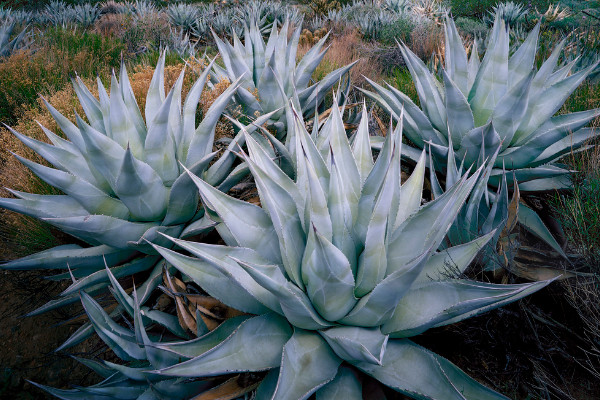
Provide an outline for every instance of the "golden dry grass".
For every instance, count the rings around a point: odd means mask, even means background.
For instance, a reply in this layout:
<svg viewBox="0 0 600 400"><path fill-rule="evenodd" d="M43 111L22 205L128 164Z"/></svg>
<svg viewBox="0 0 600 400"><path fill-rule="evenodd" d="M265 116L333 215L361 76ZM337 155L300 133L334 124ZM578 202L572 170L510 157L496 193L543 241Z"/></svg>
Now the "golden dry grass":
<svg viewBox="0 0 600 400"><path fill-rule="evenodd" d="M350 72L350 77L351 81L354 85L361 86L365 84L364 76L376 81L381 81L383 74L381 65L376 60L368 59L369 47L370 45L362 41L359 34L356 30L347 30L330 41L330 47L322 61L313 74L313 79L316 81L320 80L330 72L358 60L357 64L353 66ZM298 60L313 46L306 44L298 47Z"/></svg>

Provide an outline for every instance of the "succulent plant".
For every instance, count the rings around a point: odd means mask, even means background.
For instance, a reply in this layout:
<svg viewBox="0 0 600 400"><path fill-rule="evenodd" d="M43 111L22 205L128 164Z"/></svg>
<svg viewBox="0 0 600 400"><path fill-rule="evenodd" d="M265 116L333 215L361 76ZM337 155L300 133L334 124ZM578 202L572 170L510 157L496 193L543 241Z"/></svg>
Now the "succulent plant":
<svg viewBox="0 0 600 400"><path fill-rule="evenodd" d="M276 127L280 134L285 134L285 113L283 109L288 99L294 97L301 109L313 111L321 104L326 94L354 64L344 66L328 74L317 83L310 85L312 75L327 51L321 51L328 35L324 37L308 51L297 65L296 60L298 44L302 29L301 24L295 29L289 42L287 36L290 21L285 22L279 31L274 22L267 44L263 39L258 24L251 20L244 30L244 45L234 32L233 45L220 39L215 33L214 37L226 68L213 64L213 80L217 82L227 78L230 82L241 78L242 83L235 96L236 101L241 105L245 114L250 116L275 112L270 122ZM278 80L284 88L284 94L280 90Z"/></svg>
<svg viewBox="0 0 600 400"><path fill-rule="evenodd" d="M97 21L101 14L100 8L96 5L86 4L82 4L80 5L75 5L73 8L74 18L78 24L84 27L88 27L92 25Z"/></svg>
<svg viewBox="0 0 600 400"><path fill-rule="evenodd" d="M11 36L14 30L16 23L13 19L8 19L1 22L0 31L0 57L5 57L9 56L16 50L22 47L25 41L28 32L27 28L22 29L21 32L11 39Z"/></svg>
<svg viewBox="0 0 600 400"><path fill-rule="evenodd" d="M147 375L182 379L207 377L233 373L269 371L255 393L257 399L304 399L316 392L317 399L362 398L361 375L365 374L398 391L416 398L502 399L506 398L476 382L449 361L416 344L409 339L433 327L447 325L513 301L545 286L548 281L517 285L496 285L455 278L449 275L447 264L462 272L493 233L478 238L467 244L436 251L476 182L481 171L460 179L445 194L420 207L426 161L424 151L411 177L400 186L401 122L395 131L389 133L377 159L374 163L365 111L351 146L339 110L335 107L313 140L297 115L287 135L290 140L289 151L296 164L293 181L251 135L246 135L249 156L242 154L254 176L262 207L228 196L192 174L207 210L206 216L215 222L226 246L170 239L192 256L154 245L161 255L182 274L227 306L251 315L223 334L217 329L203 339L177 344L153 344L155 348L183 359L177 364L152 371Z"/></svg>
<svg viewBox="0 0 600 400"><path fill-rule="evenodd" d="M446 22L445 68L442 72L443 85L405 45L401 46L403 56L415 82L421 106L417 106L406 95L389 85L385 88L371 81L376 92L363 91L389 113L397 117L404 108L405 133L416 148L407 147L403 155L417 162L420 153L419 148L430 145L441 173L446 162L449 146L452 145L459 165L463 158L466 168L490 156L500 149L488 181L492 189L499 186L505 167L509 187L516 178L521 192L537 192L571 187L568 175L572 172L555 162L563 155L572 150L577 150L600 132L583 127L600 113L600 109L554 116L564 102L593 69L594 65L569 76L573 62L555 71L555 66L564 43L559 44L538 71L534 67L539 25L528 35L525 42L509 58L509 35L503 20L496 19L485 56L481 63L475 45L469 60L453 21L449 18ZM541 220L529 207L519 207L519 222L539 236L560 253L565 254ZM481 147L486 150L481 158Z"/></svg>
<svg viewBox="0 0 600 400"><path fill-rule="evenodd" d="M106 289L108 279L104 270L105 262L119 278L152 269L160 275L160 257L147 242L156 241L166 244L159 231L178 237L197 230L193 223L202 216L203 210L198 210L198 194L185 169L196 172L225 190L236 182L236 174L230 175L235 157L229 150L211 166L215 126L240 81L235 82L216 99L197 126L196 111L210 68L206 69L190 90L181 107L184 70L167 97L164 91L164 68L165 56L163 52L153 76L146 100L144 119L135 99L124 65L120 69L119 81L113 73L109 95L98 78L99 101L94 97L79 78L73 80L74 88L86 114L87 122L78 115L75 125L46 102L47 107L68 141L42 127L51 144L35 140L12 130L19 139L51 164L54 168L39 164L17 155L18 159L41 179L64 193L59 195L43 195L11 191L15 198L0 198L0 206L44 221L77 238L86 245L66 244L3 264L1 268L14 270L39 269L70 271L52 279L73 279L74 283L57 298L33 313L37 313L78 300L77 292L86 289L91 295ZM151 273L145 286L154 284L156 276ZM255 122L261 125L268 116Z"/></svg>
<svg viewBox="0 0 600 400"><path fill-rule="evenodd" d="M180 3L178 4L170 4L165 11L170 21L173 25L182 29L187 33L191 31L198 16L198 9L196 6L189 4L184 4Z"/></svg>
<svg viewBox="0 0 600 400"><path fill-rule="evenodd" d="M528 11L523 4L515 3L511 1L497 3L493 8L483 19L488 25L492 25L496 18L497 17L503 20L507 26L514 28L523 21L528 13Z"/></svg>

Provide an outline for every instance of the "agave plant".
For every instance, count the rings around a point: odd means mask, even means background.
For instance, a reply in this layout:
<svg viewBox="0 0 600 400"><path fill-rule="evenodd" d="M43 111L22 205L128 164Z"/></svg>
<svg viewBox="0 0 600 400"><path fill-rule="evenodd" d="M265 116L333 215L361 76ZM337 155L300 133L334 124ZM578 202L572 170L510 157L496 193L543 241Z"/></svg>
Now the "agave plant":
<svg viewBox="0 0 600 400"><path fill-rule="evenodd" d="M100 9L97 5L85 4L80 5L76 5L73 7L74 17L78 24L84 27L88 27L92 25L97 21L101 14Z"/></svg>
<svg viewBox="0 0 600 400"><path fill-rule="evenodd" d="M503 20L507 26L514 28L524 20L528 13L527 7L526 9L523 4L515 3L511 1L497 3L493 8L483 19L488 25L492 25L496 18L497 17Z"/></svg>
<svg viewBox="0 0 600 400"><path fill-rule="evenodd" d="M469 59L452 19L446 19L445 68L442 72L443 85L405 45L400 47L416 86L421 108L417 106L403 93L389 85L385 88L371 81L376 92L363 91L396 118L404 107L405 132L416 148L407 148L403 155L417 162L421 148L430 144L441 173L451 144L459 164L462 159L467 167L489 157L500 149L488 181L490 187L499 187L505 166L509 187L517 179L521 192L536 192L570 187L568 176L572 172L555 162L569 151L579 149L590 139L598 135L599 131L583 127L600 113L600 109L554 116L568 97L595 67L594 65L570 75L574 62L554 71L564 41L555 48L552 54L537 71L534 66L539 25L530 33L524 43L509 58L509 34L502 20L496 19L484 59L480 62L475 45ZM527 228L538 235L560 253L565 254L534 211L524 206L519 208L519 220ZM481 158L481 147L486 150Z"/></svg>
<svg viewBox="0 0 600 400"><path fill-rule="evenodd" d="M215 33L214 37L226 68L214 64L213 81L241 79L242 83L235 96L236 101L241 105L246 115L261 115L276 111L269 122L276 127L280 134L285 134L285 113L283 109L289 98L296 98L299 108L312 111L322 103L326 93L351 68L352 64L338 69L328 74L320 82L310 85L311 77L327 51L321 51L328 35L324 37L308 51L298 64L296 64L297 49L302 28L301 24L296 28L289 43L287 37L289 21L285 22L280 30L276 29L278 24L274 23L267 44L263 39L257 21L251 21L245 28L243 45L234 32L232 46L229 42L221 40ZM284 93L280 91L278 80L283 85Z"/></svg>
<svg viewBox="0 0 600 400"><path fill-rule="evenodd" d="M170 22L175 26L180 28L187 33L191 32L191 31L198 16L198 9L196 6L189 4L171 4L166 8L166 13L169 18Z"/></svg>
<svg viewBox="0 0 600 400"><path fill-rule="evenodd" d="M41 179L64 193L60 195L42 195L11 191L16 198L0 198L0 206L40 219L81 240L85 245L67 244L3 264L2 268L15 270L40 269L70 271L52 279L73 279L74 283L62 293L60 298L33 312L37 313L78 300L77 292L84 289L94 294L104 290L109 283L104 268L105 262L119 278L142 271L153 270L145 286L156 284L156 272L160 278L161 259L147 242L156 241L166 244L159 232L179 236L197 232L193 223L203 215L203 209L198 210L198 193L184 168L202 175L209 181L227 191L236 181L236 174L230 174L235 155L228 151L208 169L215 154L212 149L216 124L239 84L235 82L217 98L197 126L195 116L201 94L211 68L206 69L192 87L182 107L181 102L184 70L167 97L164 91L164 68L165 56L163 52L153 76L145 103L145 121L136 102L124 65L122 64L119 81L113 73L109 95L98 78L99 100L94 97L79 78L73 81L75 91L84 109L87 122L78 115L75 125L46 102L47 107L68 140L62 138L42 127L51 144L35 140L13 130L19 139L51 164L52 168L15 156ZM268 116L255 122L261 125Z"/></svg>
<svg viewBox="0 0 600 400"><path fill-rule="evenodd" d="M389 134L374 164L365 111L352 145L348 141L339 109L333 108L332 115L324 122L314 142L297 116L286 137L291 138L290 153L295 160L295 179L291 179L253 137L246 134L249 155L242 154L254 176L262 207L227 196L200 178L191 175L207 209L206 217L214 221L226 245L204 244L169 238L191 256L155 245L157 250L168 262L214 298L249 315L221 332L220 327L202 339L172 344L156 343L151 346L183 361L148 373L148 377L197 378L244 372L269 371L255 393L255 399L304 399L316 392L317 399L362 399L361 378L363 373L400 392L416 398L502 399L506 398L476 382L451 363L408 339L433 327L450 324L521 298L545 286L548 282L517 285L495 285L451 277L447 265L462 272L493 233L463 245L436 251L479 177L480 169L469 178L463 177L437 199L420 207L426 160L424 151L411 177L400 186L401 126Z"/></svg>
<svg viewBox="0 0 600 400"><path fill-rule="evenodd" d="M87 398L114 399L159 399L186 400L203 393L208 399L218 391L221 396L230 395L229 399L235 399L257 387L255 378L249 382L241 383L240 375L227 379L192 380L148 375L150 371L174 365L181 361L181 357L169 351L158 349L158 345L175 346L188 336L178 320L178 316L140 305L144 300L142 291L134 291L131 296L125 291L108 267L106 272L111 282L111 290L123 315L132 320L128 328L119 325L93 297L82 291L80 296L81 302L94 330L124 364L86 359L74 358L103 378L101 382L91 386L68 390L58 389L35 383L38 387L59 398L68 400ZM221 307L220 303L204 296L193 296L190 305L203 304L196 307L194 334L200 339L184 342L186 345L201 341L214 341L215 335L229 334L240 323L249 317L233 310L223 315L226 319L214 332L209 333L208 326L215 330L215 324L210 319L208 325L203 322L204 315L200 316L199 308L215 317L204 305L211 304ZM178 289L183 283L170 275L166 268L164 274L166 281L179 286L169 288ZM169 293L176 298L177 307L187 310L181 293ZM162 330L158 335L154 332ZM188 319L195 319L189 315Z"/></svg>
<svg viewBox="0 0 600 400"><path fill-rule="evenodd" d="M2 24L0 27L0 57L5 57L9 56L16 50L22 47L26 37L27 37L27 28L22 29L15 37L11 39L11 36L14 30L16 23L13 19L8 19L1 22Z"/></svg>

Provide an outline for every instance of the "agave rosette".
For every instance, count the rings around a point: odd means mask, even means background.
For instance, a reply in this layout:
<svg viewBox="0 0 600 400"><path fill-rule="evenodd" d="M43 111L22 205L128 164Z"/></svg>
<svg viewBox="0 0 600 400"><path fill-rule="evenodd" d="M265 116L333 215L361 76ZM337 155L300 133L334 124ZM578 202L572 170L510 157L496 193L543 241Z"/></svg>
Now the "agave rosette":
<svg viewBox="0 0 600 400"><path fill-rule="evenodd" d="M109 95L98 78L99 100L94 97L79 78L73 81L75 91L84 109L87 121L77 115L76 125L47 103L47 107L67 139L61 137L42 127L50 143L42 142L12 131L21 141L50 163L54 168L39 164L16 155L18 159L41 179L63 193L58 195L33 194L10 190L15 198L0 198L1 207L40 219L81 240L85 245L71 244L63 245L3 264L1 268L14 270L41 269L70 271L51 277L55 279L73 279L74 283L57 298L34 312L38 313L78 300L77 292L84 289L93 294L103 291L108 284L105 264L112 268L115 275L121 277L148 270L153 270L144 286L144 299L157 284L163 264L161 258L148 243L154 241L165 245L169 243L159 233L175 236L197 233L203 229L194 223L203 216L203 210L198 208L199 196L193 182L185 171L186 167L226 191L240 176L233 167L235 155L229 150L208 168L214 156L213 145L216 124L239 84L235 82L216 99L197 126L196 112L210 69L206 69L191 88L182 107L183 71L167 96L164 90L164 52L150 84L145 106L145 121L137 104L124 65L120 72L120 83L113 73Z"/></svg>
<svg viewBox="0 0 600 400"><path fill-rule="evenodd" d="M217 82L226 79L230 81L241 79L241 86L235 94L236 102L241 105L244 114L252 116L275 112L270 121L280 134L285 134L285 114L283 110L289 98L294 98L298 108L312 112L321 104L326 94L354 64L345 66L331 72L318 82L311 85L311 77L325 55L327 49L322 50L328 35L325 36L306 53L296 65L298 45L302 28L301 24L295 29L289 41L287 35L290 24L288 19L278 31L277 20L273 24L270 35L266 43L263 38L258 23L252 18L244 28L244 44L238 37L237 33L232 31L233 45L213 34L224 63L224 68L214 63L212 79ZM284 92L280 91L278 80L283 84Z"/></svg>
<svg viewBox="0 0 600 400"><path fill-rule="evenodd" d="M435 200L420 206L426 160L424 151L410 179L400 185L401 125L387 136L377 159L374 163L365 112L351 146L339 111L336 107L313 141L298 116L288 131L290 151L295 161L295 180L291 179L251 135L246 136L249 155L243 155L255 179L262 207L228 196L193 174L208 215L227 245L197 243L169 238L188 253L182 254L159 245L154 246L169 263L219 301L248 315L225 334L217 329L206 336L190 342L154 344L154 348L177 355L185 361L148 373L162 377L195 378L242 372L269 371L256 392L256 399L304 399L316 392L317 398L362 398L361 379L363 373L396 390L417 398L499 399L505 397L476 382L451 363L408 339L434 327L450 324L516 300L545 286L548 282L517 285L495 285L451 277L447 267L462 272L494 232L459 246L437 251L478 178L480 171L462 178Z"/></svg>
<svg viewBox="0 0 600 400"><path fill-rule="evenodd" d="M448 18L445 25L445 67L442 71L443 85L405 45L400 46L408 67L415 82L421 108L404 94L390 85L385 88L371 81L376 92L363 91L366 95L373 99L389 113L397 117L404 107L405 134L417 148L407 146L404 156L416 162L423 147L431 146L438 170L443 174L450 145L459 164L462 160L467 167L489 158L499 149L487 183L492 187L499 187L505 169L509 187L517 180L521 192L534 192L570 188L569 175L573 172L557 162L565 153L585 147L586 142L597 136L600 131L584 126L600 114L600 109L596 109L555 116L565 101L595 67L594 65L570 75L574 62L554 70L565 42L561 42L538 70L534 66L539 30L539 24L535 27L521 46L509 57L509 34L503 21L497 18L490 36L487 51L481 63L475 45L469 59L452 19ZM540 237L562 255L563 251L535 212L524 206L519 208L519 220L528 229Z"/></svg>

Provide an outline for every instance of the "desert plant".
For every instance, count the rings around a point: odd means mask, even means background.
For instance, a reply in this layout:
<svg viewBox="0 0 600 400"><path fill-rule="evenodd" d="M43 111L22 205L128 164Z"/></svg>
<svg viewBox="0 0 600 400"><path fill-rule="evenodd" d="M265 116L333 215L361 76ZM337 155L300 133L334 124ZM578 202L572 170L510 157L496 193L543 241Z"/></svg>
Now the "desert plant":
<svg viewBox="0 0 600 400"><path fill-rule="evenodd" d="M184 4L180 3L178 4L170 4L165 11L168 16L170 20L171 24L182 29L186 33L190 33L198 16L198 9L194 5L188 4Z"/></svg>
<svg viewBox="0 0 600 400"><path fill-rule="evenodd" d="M226 68L213 64L213 80L218 81L225 79L232 81L240 79L242 83L236 94L236 100L242 107L244 113L250 116L274 112L271 121L280 134L284 134L285 118L283 107L290 97L296 97L299 105L310 113L321 104L326 94L353 65L344 66L328 74L324 78L313 85L309 85L313 73L325 55L326 50L321 52L328 35L324 37L304 55L300 62L296 63L298 44L302 29L301 25L295 29L288 43L287 35L289 26L288 20L278 31L277 23L273 25L268 41L265 43L257 23L251 21L244 31L244 46L235 34L233 44L220 39L215 33L214 37ZM279 82L283 86L284 93L280 92Z"/></svg>
<svg viewBox="0 0 600 400"><path fill-rule="evenodd" d="M17 35L11 38L13 32L16 24L16 22L12 20L5 20L1 21L0 32L0 57L5 57L9 56L16 50L20 48L24 45L28 30L27 28L22 29Z"/></svg>
<svg viewBox="0 0 600 400"><path fill-rule="evenodd" d="M84 4L80 5L73 6L74 20L80 25L85 28L92 26L99 18L101 14L98 6L89 4Z"/></svg>
<svg viewBox="0 0 600 400"><path fill-rule="evenodd" d="M105 262L119 277L147 270L160 270L160 259L147 242L155 240L162 241L159 231L179 236L194 230L192 223L202 216L203 211L198 211L198 196L185 169L196 171L225 190L237 178L230 174L235 156L229 150L209 168L209 164L215 155L212 151L216 124L239 84L235 82L216 99L197 127L195 118L199 100L210 70L208 66L189 92L185 102L181 107L183 72L166 98L163 73L165 57L164 52L154 73L146 100L144 121L128 79L125 67L121 65L120 82L113 73L109 95L98 78L99 101L92 95L79 78L72 81L89 123L77 116L77 126L48 104L48 108L68 141L42 127L52 145L12 131L20 140L56 168L51 168L18 156L19 160L44 181L62 191L63 195L42 195L11 191L16 198L0 198L0 206L43 220L80 240L85 245L71 244L57 247L3 264L2 268L15 270L40 269L59 270L70 269L68 273L54 279L73 277L77 279L59 298L42 307L39 312L77 300L77 292L84 289L92 293L102 291L108 284L104 270ZM153 274L143 287L153 286ZM256 122L261 125L268 116Z"/></svg>
<svg viewBox="0 0 600 400"><path fill-rule="evenodd" d="M421 207L421 196L426 160L424 151L413 175L400 187L400 126L388 135L377 161L373 162L365 112L351 147L340 114L336 107L313 142L301 119L296 117L293 130L286 135L296 143L289 149L296 161L295 180L291 179L251 136L246 136L250 156L243 156L255 178L262 207L229 197L194 176L211 220L215 221L226 246L195 243L171 239L194 257L154 246L173 266L227 306L252 314L229 336L213 348L184 354L168 344L156 346L188 360L154 372L162 377L196 378L235 372L270 370L257 390L256 398L295 399L306 398L315 392L318 398L362 398L361 373L369 375L387 386L412 397L446 399L454 396L473 399L505 398L473 380L448 361L409 340L432 327L450 324L518 299L548 284L496 285L449 277L448 264L462 272L490 235L440 253L436 251L479 176L479 170L470 178L463 177L444 195Z"/></svg>
<svg viewBox="0 0 600 400"><path fill-rule="evenodd" d="M404 106L405 132L416 148L422 148L429 142L440 164L445 165L449 145L453 147L459 162L463 159L466 167L492 155L499 146L500 150L489 179L489 186L498 187L505 166L510 187L516 178L523 193L570 188L568 176L571 172L555 161L573 149L577 149L599 133L583 126L600 114L600 108L564 115L554 116L568 97L592 70L594 66L568 76L574 64L567 65L555 71L555 66L565 41L560 43L538 71L534 69L539 24L529 35L526 40L513 55L509 58L509 35L503 20L497 19L490 37L484 59L480 63L475 45L469 60L453 21L449 18L446 23L445 68L442 72L444 87L440 85L437 79L407 46L401 46L404 58L415 81L421 108L401 92L388 85L387 89L373 82L375 93L364 91L367 95L375 100L390 114L398 117ZM560 253L565 254L534 211L524 206L519 208L519 220L525 227L539 236ZM419 152L415 150L404 153L415 161ZM481 158L482 145L485 149Z"/></svg>
<svg viewBox="0 0 600 400"><path fill-rule="evenodd" d="M451 274L463 271L492 234L441 252L436 251L478 178L480 170L470 178L463 177L441 197L420 207L426 160L424 152L412 176L400 187L401 125L389 133L377 159L374 163L365 111L351 146L340 114L336 107L313 138L296 113L288 136L295 144L287 148L296 162L293 181L252 136L245 134L249 155L242 154L255 179L262 207L228 196L190 173L207 208L207 223L212 220L227 245L197 243L169 238L192 256L155 245L156 250L184 276L222 303L230 316L216 328L207 326L199 310L183 290L184 283L172 284L181 307L178 316L186 312L188 331L211 332L190 341L157 341L147 335L137 296L129 297L112 277L115 295L135 320L133 332L115 323L89 295L82 293L82 301L99 335L123 361L140 360L126 365L106 363L101 371L118 375L94 387L63 391L43 387L60 398L73 398L86 392L114 398L119 382L126 381L135 395L154 390L161 392L160 382L170 382L175 397L203 389L183 385L226 374L255 373L248 384L237 383L238 396L256 388L254 399L306 399L314 393L322 399L362 399L362 382L365 374L393 389L414 398L506 399L470 378L454 364L409 340L430 328L450 324L519 299L546 286L548 282L514 285L497 285L465 280ZM172 281L166 270L165 281Z"/></svg>
<svg viewBox="0 0 600 400"><path fill-rule="evenodd" d="M493 8L484 18L484 20L488 25L492 25L496 18L497 17L503 20L507 26L514 28L524 20L528 14L528 10L521 4L510 1L498 3Z"/></svg>

